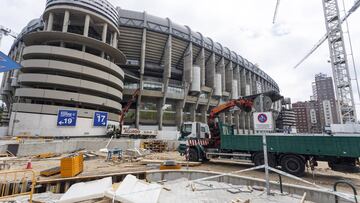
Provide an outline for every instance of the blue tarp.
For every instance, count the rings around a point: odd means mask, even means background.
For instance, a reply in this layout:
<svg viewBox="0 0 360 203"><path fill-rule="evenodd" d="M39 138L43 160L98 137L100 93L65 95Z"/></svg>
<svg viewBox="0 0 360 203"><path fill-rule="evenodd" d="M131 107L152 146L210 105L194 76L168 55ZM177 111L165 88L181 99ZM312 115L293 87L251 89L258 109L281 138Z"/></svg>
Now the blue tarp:
<svg viewBox="0 0 360 203"><path fill-rule="evenodd" d="M0 50L0 72L4 72L15 69L21 68L21 65L17 63L11 59L6 55L2 52Z"/></svg>

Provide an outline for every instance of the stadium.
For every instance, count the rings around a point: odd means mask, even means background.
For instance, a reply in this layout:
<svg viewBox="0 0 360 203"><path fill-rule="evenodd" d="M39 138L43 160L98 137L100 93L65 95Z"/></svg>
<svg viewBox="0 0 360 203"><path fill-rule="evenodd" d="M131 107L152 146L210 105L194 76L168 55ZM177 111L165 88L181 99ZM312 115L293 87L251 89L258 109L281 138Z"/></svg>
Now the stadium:
<svg viewBox="0 0 360 203"><path fill-rule="evenodd" d="M1 86L1 96L9 111L9 135L27 134L43 136L89 136L104 135L106 128L102 126L95 126L93 120L95 112L107 112L108 123L117 123L123 105L127 103L136 89L140 89L140 96L125 117L125 124L142 129L152 129L164 131L175 131L185 121L201 121L206 122L209 109L227 100L271 90L279 92L278 84L261 69L243 57L187 26L178 25L167 18L162 18L143 12L130 11L115 7L105 0L47 0L45 9L42 16L29 22L14 42L9 53L10 57L22 65L21 69L4 73ZM222 120L235 125L238 133L245 133L253 129L251 114L236 110L220 116ZM63 127L57 124L59 110L76 110L77 118L75 126ZM280 103L275 103L273 109L280 109Z"/></svg>

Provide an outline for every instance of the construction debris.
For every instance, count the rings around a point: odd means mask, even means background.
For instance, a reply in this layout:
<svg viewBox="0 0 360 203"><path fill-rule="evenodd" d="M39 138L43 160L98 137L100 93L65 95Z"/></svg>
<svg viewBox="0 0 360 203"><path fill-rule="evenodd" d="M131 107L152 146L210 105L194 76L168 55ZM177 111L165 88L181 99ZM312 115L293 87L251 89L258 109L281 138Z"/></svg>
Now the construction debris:
<svg viewBox="0 0 360 203"><path fill-rule="evenodd" d="M200 181L192 182L185 178L180 178L180 179L169 181L164 182L164 186L170 190L161 190L158 202L173 202L175 198L176 202L220 202L243 203L248 203L252 202L256 203L271 202L287 203L294 202L298 203L301 198L301 196L293 194L291 195L283 195L279 193L275 193L272 195L268 195L262 191L254 190L249 190L247 185L233 185L225 182L211 181Z"/></svg>
<svg viewBox="0 0 360 203"><path fill-rule="evenodd" d="M49 177L60 173L60 168L58 165L57 167L53 167L42 171L40 171L40 175L42 176Z"/></svg>
<svg viewBox="0 0 360 203"><path fill-rule="evenodd" d="M62 196L58 202L59 203L64 203L77 202L94 199L103 198L106 190L112 187L112 179L111 177L107 177L102 179L88 182L83 182L77 183L71 186L67 192Z"/></svg>
<svg viewBox="0 0 360 203"><path fill-rule="evenodd" d="M39 154L34 156L33 158L40 158L38 159L50 158L55 157L60 155L58 154L54 154L56 153L48 152L50 153L45 153Z"/></svg>
<svg viewBox="0 0 360 203"><path fill-rule="evenodd" d="M127 149L124 154L129 156L136 157L143 157L151 153L149 152L151 151L144 149L135 148L133 149Z"/></svg>
<svg viewBox="0 0 360 203"><path fill-rule="evenodd" d="M167 144L167 143L161 140L146 140L148 141L144 141L141 143L141 147L142 145L144 149L152 150L150 151L154 152L162 152L166 150Z"/></svg>
<svg viewBox="0 0 360 203"><path fill-rule="evenodd" d="M144 203L157 203L161 191L163 187L160 185L156 183L148 183L144 181L137 179L135 176L131 175L127 175L123 181L121 183L116 190L112 188L108 190L105 192L105 196L111 199L116 200L121 202Z"/></svg>

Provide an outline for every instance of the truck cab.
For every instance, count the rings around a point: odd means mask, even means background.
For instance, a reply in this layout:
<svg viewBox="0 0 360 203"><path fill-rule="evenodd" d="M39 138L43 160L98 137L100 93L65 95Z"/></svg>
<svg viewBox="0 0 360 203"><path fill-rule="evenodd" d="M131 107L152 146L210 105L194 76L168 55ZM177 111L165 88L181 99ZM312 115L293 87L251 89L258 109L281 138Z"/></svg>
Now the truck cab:
<svg viewBox="0 0 360 203"><path fill-rule="evenodd" d="M209 127L207 124L199 122L184 122L181 127L179 140L197 139L208 138L208 139L211 138Z"/></svg>

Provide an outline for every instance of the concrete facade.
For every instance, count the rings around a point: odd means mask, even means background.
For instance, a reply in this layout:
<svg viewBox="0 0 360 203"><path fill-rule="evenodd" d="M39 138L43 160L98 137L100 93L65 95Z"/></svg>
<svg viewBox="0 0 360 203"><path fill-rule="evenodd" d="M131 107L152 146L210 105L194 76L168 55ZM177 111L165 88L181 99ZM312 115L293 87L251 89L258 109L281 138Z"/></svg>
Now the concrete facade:
<svg viewBox="0 0 360 203"><path fill-rule="evenodd" d="M3 98L11 113L45 114L56 117L58 109L76 108L82 113L81 118L90 124L93 111L109 112L109 120L116 121L122 105L126 103L134 91L139 88L141 92L137 102L131 108L125 118L125 124L141 128L145 126L157 126L157 129L162 130L167 127L179 127L183 121L197 121L206 122L209 111L214 107L227 100L271 90L280 91L276 82L263 71L243 57L186 26L179 25L166 18L161 18L145 13L115 8L105 0L94 1L90 0L77 1L73 0L48 0L41 19L33 20L24 29L14 44L9 54L12 58L22 64L23 68L5 73L1 86ZM221 120L234 124L239 133L251 132L252 126L251 115L239 111L220 115ZM11 115L9 135L14 135L20 132L16 126L27 125L24 121L20 121ZM98 135L98 129L72 130L72 134L81 135L87 132L91 135ZM26 129L36 128L40 126L25 126ZM195 83L200 83L200 88L194 88ZM31 134L40 134L32 129Z"/></svg>
<svg viewBox="0 0 360 203"><path fill-rule="evenodd" d="M323 131L321 125L320 121L319 123L320 118L319 111L319 107L317 101L311 100L312 101L298 102L294 103L292 106L295 113L296 121L296 127L298 132L301 133L320 133Z"/></svg>
<svg viewBox="0 0 360 203"><path fill-rule="evenodd" d="M320 119L319 120L323 129L325 126L329 126L332 124L338 124L340 123L338 110L337 106L337 102L335 98L335 94L333 82L332 77L330 77L325 74L320 73L315 75L315 80L312 85L313 87L313 95L314 99L318 102Z"/></svg>

